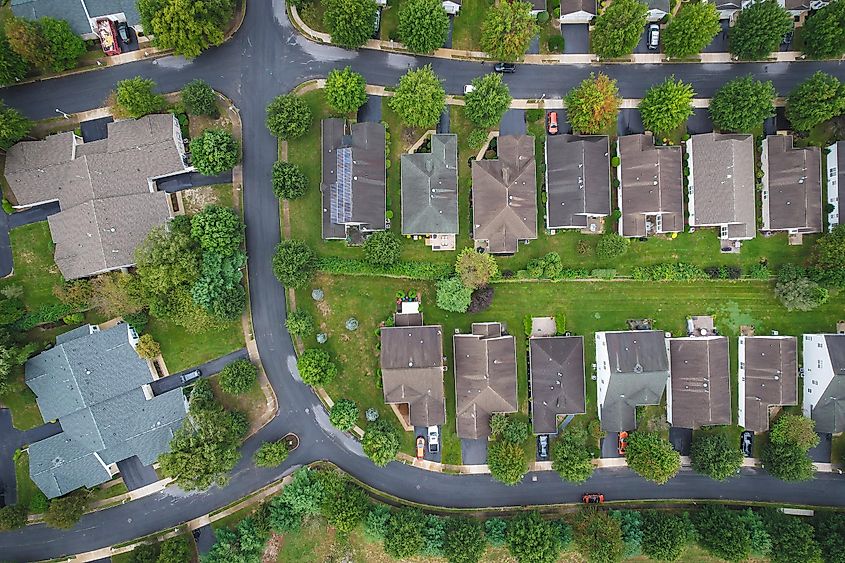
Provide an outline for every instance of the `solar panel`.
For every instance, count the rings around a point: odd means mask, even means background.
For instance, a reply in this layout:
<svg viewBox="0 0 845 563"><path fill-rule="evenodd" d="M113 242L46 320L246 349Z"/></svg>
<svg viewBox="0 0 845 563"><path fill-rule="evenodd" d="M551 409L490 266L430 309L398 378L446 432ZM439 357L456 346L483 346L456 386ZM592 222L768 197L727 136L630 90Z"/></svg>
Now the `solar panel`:
<svg viewBox="0 0 845 563"><path fill-rule="evenodd" d="M352 218L352 147L343 147L336 150L337 166L336 181L330 188L330 208L331 221L336 224L344 224L350 222Z"/></svg>

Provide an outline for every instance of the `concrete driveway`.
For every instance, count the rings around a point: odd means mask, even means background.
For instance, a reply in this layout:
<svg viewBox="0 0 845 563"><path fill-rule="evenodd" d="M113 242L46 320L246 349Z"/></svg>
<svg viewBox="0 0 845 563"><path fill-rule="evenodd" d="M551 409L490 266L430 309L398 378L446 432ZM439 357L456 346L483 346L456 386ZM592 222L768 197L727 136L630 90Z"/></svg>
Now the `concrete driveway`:
<svg viewBox="0 0 845 563"><path fill-rule="evenodd" d="M499 130L501 135L524 135L526 131L525 114L524 110L518 109L510 109L505 112L499 124Z"/></svg>
<svg viewBox="0 0 845 563"><path fill-rule="evenodd" d="M708 46L704 48L702 52L709 53L729 52L729 47L728 38L730 26L729 24L729 20L721 20L720 23L721 27L721 31L716 35Z"/></svg>
<svg viewBox="0 0 845 563"><path fill-rule="evenodd" d="M564 53L569 54L585 54L590 52L589 31L589 25L585 24L561 24L561 34L564 39Z"/></svg>
<svg viewBox="0 0 845 563"><path fill-rule="evenodd" d="M182 386L181 375L198 369L202 371L202 377L209 377L221 371L227 365L239 359L248 359L249 357L246 347L231 353L197 366L179 372L152 382L151 386L154 394L159 395Z"/></svg>
<svg viewBox="0 0 845 563"><path fill-rule="evenodd" d="M465 465L483 465L487 463L487 452L488 440L485 438L472 440L468 439L461 439L462 459L462 463Z"/></svg>

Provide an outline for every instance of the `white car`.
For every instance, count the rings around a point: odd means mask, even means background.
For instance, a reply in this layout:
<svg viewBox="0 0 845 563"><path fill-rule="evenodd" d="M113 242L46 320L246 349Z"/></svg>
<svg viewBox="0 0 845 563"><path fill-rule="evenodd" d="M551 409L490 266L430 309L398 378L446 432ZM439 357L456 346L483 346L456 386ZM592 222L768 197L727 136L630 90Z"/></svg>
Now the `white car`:
<svg viewBox="0 0 845 563"><path fill-rule="evenodd" d="M434 426L429 426L427 430L428 436L428 445L429 453L433 454L439 452L439 429L436 425Z"/></svg>
<svg viewBox="0 0 845 563"><path fill-rule="evenodd" d="M466 84L464 88L464 93L465 95L474 91L475 89L473 85L469 84Z"/></svg>

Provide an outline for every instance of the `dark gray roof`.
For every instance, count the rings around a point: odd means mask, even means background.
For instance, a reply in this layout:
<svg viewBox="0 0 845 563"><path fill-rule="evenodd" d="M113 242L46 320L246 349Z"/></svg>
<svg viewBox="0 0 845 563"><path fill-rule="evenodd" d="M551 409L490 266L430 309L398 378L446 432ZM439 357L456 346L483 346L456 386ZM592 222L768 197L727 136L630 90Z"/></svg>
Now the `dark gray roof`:
<svg viewBox="0 0 845 563"><path fill-rule="evenodd" d="M605 332L609 363L609 379L607 391L601 407L601 428L606 431L618 432L633 430L636 426L636 406L659 404L669 377L669 364L665 342L665 334L661 331Z"/></svg>
<svg viewBox="0 0 845 563"><path fill-rule="evenodd" d="M596 13L596 0L562 0L560 5L561 9L561 15L570 14L583 11L595 15Z"/></svg>
<svg viewBox="0 0 845 563"><path fill-rule="evenodd" d="M534 137L526 135L507 135L498 137L497 145L498 159L492 160L472 161L473 237L477 240L489 241L489 253L516 253L518 240L537 239L537 214L536 167L534 149Z"/></svg>
<svg viewBox="0 0 845 563"><path fill-rule="evenodd" d="M793 337L772 337L756 336L744 338L745 356L739 358L739 362L744 362L745 380L738 383L745 388L745 428L755 432L766 432L769 428L769 409L773 406L797 405L797 340Z"/></svg>
<svg viewBox="0 0 845 563"><path fill-rule="evenodd" d="M621 188L622 236L635 237L647 236L646 217L658 214L662 216L662 232L681 232L684 228L684 222L682 174L682 155L680 146L655 146L652 135L639 134L619 137L619 151L621 175Z"/></svg>
<svg viewBox="0 0 845 563"><path fill-rule="evenodd" d="M585 227L587 223L587 216L604 216L610 214L610 169L609 140L607 136L585 136L564 134L566 135L547 135L546 140L546 186L547 190L546 217L548 228Z"/></svg>
<svg viewBox="0 0 845 563"><path fill-rule="evenodd" d="M845 335L837 334L835 335L825 335L825 339L833 373L833 377L812 411L812 418L816 424L816 431L821 432L837 433L845 431Z"/></svg>
<svg viewBox="0 0 845 563"><path fill-rule="evenodd" d="M436 134L431 137L431 151L426 153L402 154L401 159L401 196L402 234L458 234L458 196L457 135L451 134Z"/></svg>
<svg viewBox="0 0 845 563"><path fill-rule="evenodd" d="M695 224L709 226L729 224L729 237L754 237L756 230L755 178L754 163L754 141L752 135L735 134L706 133L692 136L689 141L692 147L691 170L693 176Z"/></svg>
<svg viewBox="0 0 845 563"><path fill-rule="evenodd" d="M702 426L731 424L732 420L729 369L729 346L727 337L692 337L670 339L671 381L671 424L676 427L696 429Z"/></svg>
<svg viewBox="0 0 845 563"><path fill-rule="evenodd" d="M581 414L586 412L583 336L556 336L551 337L531 338L529 341L532 426L535 434L549 434L557 432L557 415Z"/></svg>
<svg viewBox="0 0 845 563"><path fill-rule="evenodd" d="M322 231L324 239L345 239L347 225L357 225L364 231L384 230L385 226L386 199L385 130L381 123L369 122L352 124L350 128L344 119L332 118L321 121L322 133ZM349 169L338 177L339 164L345 160L349 163Z"/></svg>
<svg viewBox="0 0 845 563"><path fill-rule="evenodd" d="M11 4L13 13L17 16L32 20L38 19L42 17L51 17L68 21L72 29L80 35L93 33L83 5L83 1L91 18L96 18L102 16L124 13L129 25L133 26L141 23L136 0L13 0Z"/></svg>
<svg viewBox="0 0 845 563"><path fill-rule="evenodd" d="M457 334L453 336L455 371L457 433L460 438L469 439L485 438L490 435L490 418L495 413L517 412L516 346L514 336L503 335L500 323L473 323L472 334Z"/></svg>
<svg viewBox="0 0 845 563"><path fill-rule="evenodd" d="M443 382L443 359L442 326L420 326L386 327L381 329L381 366L384 399L386 403L408 404L410 423L415 426L431 426L445 423L445 398Z"/></svg>
<svg viewBox="0 0 845 563"><path fill-rule="evenodd" d="M793 138L789 135L769 135L764 142L767 148L767 165L764 180L769 189L768 199L763 201L769 212L769 229L774 230L797 229L805 233L822 232L821 152L818 147L793 148Z"/></svg>
<svg viewBox="0 0 845 563"><path fill-rule="evenodd" d="M670 0L646 0L644 3L648 6L649 10L659 10L664 12L669 13L670 9Z"/></svg>

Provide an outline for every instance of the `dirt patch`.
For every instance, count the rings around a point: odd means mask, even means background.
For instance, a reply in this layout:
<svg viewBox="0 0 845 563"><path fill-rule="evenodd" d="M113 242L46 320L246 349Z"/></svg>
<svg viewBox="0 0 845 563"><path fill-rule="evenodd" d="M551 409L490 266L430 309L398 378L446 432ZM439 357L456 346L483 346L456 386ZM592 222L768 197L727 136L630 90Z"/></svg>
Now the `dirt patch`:
<svg viewBox="0 0 845 563"><path fill-rule="evenodd" d="M316 306L321 315L327 317L331 315L331 309L325 299L321 301L316 302Z"/></svg>
<svg viewBox="0 0 845 563"><path fill-rule="evenodd" d="M275 563L277 560L279 551L283 542L283 536L274 532L273 532L265 548L262 558L262 563Z"/></svg>
<svg viewBox="0 0 845 563"><path fill-rule="evenodd" d="M227 114L227 106L218 100L217 104L220 115L216 120L206 116L189 116L189 134L192 139L198 136L206 129L211 128L221 128L232 133L233 128L232 123Z"/></svg>
<svg viewBox="0 0 845 563"><path fill-rule="evenodd" d="M198 213L208 205L219 203L219 199L213 187L209 186L189 189L182 192L183 201L185 206L186 213L191 214Z"/></svg>

